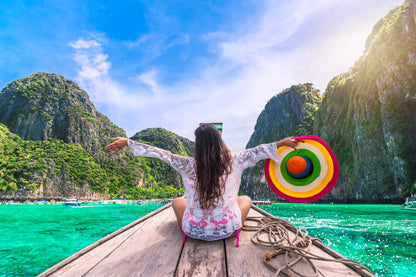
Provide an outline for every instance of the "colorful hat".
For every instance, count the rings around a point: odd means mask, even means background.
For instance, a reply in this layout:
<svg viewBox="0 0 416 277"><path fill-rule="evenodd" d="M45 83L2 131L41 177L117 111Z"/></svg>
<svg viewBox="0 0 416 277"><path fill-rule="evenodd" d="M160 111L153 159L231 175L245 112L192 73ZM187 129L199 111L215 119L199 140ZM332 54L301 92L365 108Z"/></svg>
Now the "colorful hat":
<svg viewBox="0 0 416 277"><path fill-rule="evenodd" d="M321 198L325 195L334 187L339 175L339 166L337 158L326 142L320 138L315 136L308 135L294 138L302 141L298 143L298 152L291 148L286 146L278 148L278 154L282 164L279 164L270 159L266 160L264 169L267 181L272 190L281 197L292 202L303 203L312 202Z"/></svg>

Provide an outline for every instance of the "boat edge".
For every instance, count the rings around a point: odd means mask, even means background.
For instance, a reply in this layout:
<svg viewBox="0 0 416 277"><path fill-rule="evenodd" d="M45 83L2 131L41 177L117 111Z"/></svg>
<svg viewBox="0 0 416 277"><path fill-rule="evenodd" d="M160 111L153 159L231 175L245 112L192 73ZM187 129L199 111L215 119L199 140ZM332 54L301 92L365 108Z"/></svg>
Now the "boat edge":
<svg viewBox="0 0 416 277"><path fill-rule="evenodd" d="M335 258L341 258L345 259L346 258L339 253L325 245L321 240L313 240L312 242L315 246L319 248L331 256ZM361 269L348 264L344 264L347 266L357 273L364 277L374 277L374 275L373 274ZM256 206L252 205L251 208L264 215L269 217L273 217L277 217L267 212ZM293 225L286 221L284 221L284 227L285 227L289 230L295 233L297 232L297 228Z"/></svg>
<svg viewBox="0 0 416 277"><path fill-rule="evenodd" d="M168 208L172 206L172 203L169 203L152 212L123 227L95 242L91 244L77 252L46 270L38 275L36 277L42 277L49 276L70 263L75 260L97 247L109 240L120 234L137 225Z"/></svg>

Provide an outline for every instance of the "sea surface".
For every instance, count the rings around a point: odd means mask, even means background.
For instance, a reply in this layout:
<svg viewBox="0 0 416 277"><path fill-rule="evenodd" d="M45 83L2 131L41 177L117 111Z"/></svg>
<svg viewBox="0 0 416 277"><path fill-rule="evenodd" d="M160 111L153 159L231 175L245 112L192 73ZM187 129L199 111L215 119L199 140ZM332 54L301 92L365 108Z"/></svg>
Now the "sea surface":
<svg viewBox="0 0 416 277"><path fill-rule="evenodd" d="M96 241L160 207L161 205L148 203L143 205L127 204L92 204L74 208L65 207L61 204L47 205L0 205L0 276L35 276L64 259Z"/></svg>
<svg viewBox="0 0 416 277"><path fill-rule="evenodd" d="M306 229L310 236L321 239L323 243L347 258L355 260L367 267L377 276L401 276L405 277L416 276L416 210L406 210L400 205L384 205L352 204L346 205L332 204L286 204L280 203L260 207L270 213L289 222L297 227Z"/></svg>
<svg viewBox="0 0 416 277"><path fill-rule="evenodd" d="M133 205L109 204L85 206L78 208L66 208L61 205L0 205L0 276L35 276L57 263L92 243L160 207L156 204ZM416 211L406 210L399 205L370 205L288 204L279 203L268 206L260 206L265 210L291 223L299 228L305 228L310 236L319 238L327 245L348 258L358 261L369 268L378 276L416 276Z"/></svg>

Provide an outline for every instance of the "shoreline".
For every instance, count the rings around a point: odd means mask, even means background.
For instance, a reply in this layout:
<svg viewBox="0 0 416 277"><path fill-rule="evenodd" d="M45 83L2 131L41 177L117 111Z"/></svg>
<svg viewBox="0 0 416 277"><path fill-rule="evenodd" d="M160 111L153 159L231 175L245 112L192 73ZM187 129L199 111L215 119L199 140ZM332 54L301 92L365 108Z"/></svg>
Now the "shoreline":
<svg viewBox="0 0 416 277"><path fill-rule="evenodd" d="M138 205L155 203L156 204L164 204L168 203L172 201L172 199L139 199L135 200L129 199L102 199L98 200L94 199L87 199L56 197L47 197L43 198L39 197L25 197L23 200L21 197L7 198L0 198L0 205L60 205L64 204L67 200L71 199L75 199L78 203L82 205L91 204L97 205L98 204L138 204Z"/></svg>
<svg viewBox="0 0 416 277"><path fill-rule="evenodd" d="M15 204L63 204L65 200L72 199L77 199L79 203L84 204L133 204L156 203L169 203L174 199L94 199L88 198L66 197L59 196L55 197L39 197L17 196L0 196L0 205ZM333 201L318 201L302 204L383 204L402 205L405 200L399 199L388 199L392 201L383 200L378 201L372 200L355 200ZM280 201L266 199L253 200L253 204L260 205L268 205L278 203L282 204L287 203L293 203L285 200L278 200ZM264 204L261 202L265 202Z"/></svg>

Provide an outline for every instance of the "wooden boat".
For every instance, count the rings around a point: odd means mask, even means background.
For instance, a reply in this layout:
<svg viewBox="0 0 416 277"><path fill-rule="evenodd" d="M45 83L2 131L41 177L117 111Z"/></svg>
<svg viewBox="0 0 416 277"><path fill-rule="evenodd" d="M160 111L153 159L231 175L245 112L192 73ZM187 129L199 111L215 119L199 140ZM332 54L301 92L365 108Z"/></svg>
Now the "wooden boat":
<svg viewBox="0 0 416 277"><path fill-rule="evenodd" d="M171 204L168 204L92 244L50 268L37 276L194 276L274 276L275 272L265 265L263 261L264 254L271 247L261 247L253 244L251 240L253 232L245 231L240 231L240 245L236 248L236 238L232 238L211 242L195 240L188 237L184 245L183 242L182 233L179 229ZM340 263L321 261L313 261L314 264L324 276L373 276L371 273L361 268ZM311 252L320 256L330 258L343 258L340 254L327 247L319 241L313 241ZM248 217L274 217L263 210L253 205ZM304 268L300 262L297 271L308 276L309 267ZM290 234L294 235L297 229L288 222L285 226ZM275 259L276 267L281 260Z"/></svg>
<svg viewBox="0 0 416 277"><path fill-rule="evenodd" d="M406 197L405 203L402 204L402 206L406 209L412 210L416 210L416 196L412 196L410 197Z"/></svg>
<svg viewBox="0 0 416 277"><path fill-rule="evenodd" d="M79 199L65 199L65 200L63 204L64 207L79 207L81 206L78 200Z"/></svg>
<svg viewBox="0 0 416 277"><path fill-rule="evenodd" d="M412 210L416 210L416 204L412 204L404 206L405 209Z"/></svg>
<svg viewBox="0 0 416 277"><path fill-rule="evenodd" d="M254 200L251 202L255 205L270 205L273 203L268 199L256 199L258 200Z"/></svg>

